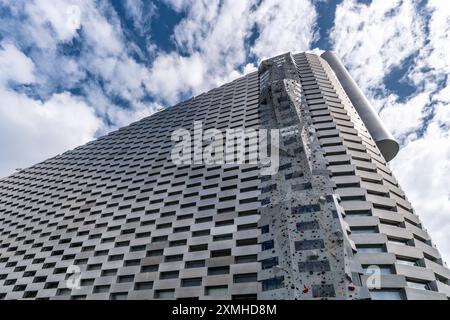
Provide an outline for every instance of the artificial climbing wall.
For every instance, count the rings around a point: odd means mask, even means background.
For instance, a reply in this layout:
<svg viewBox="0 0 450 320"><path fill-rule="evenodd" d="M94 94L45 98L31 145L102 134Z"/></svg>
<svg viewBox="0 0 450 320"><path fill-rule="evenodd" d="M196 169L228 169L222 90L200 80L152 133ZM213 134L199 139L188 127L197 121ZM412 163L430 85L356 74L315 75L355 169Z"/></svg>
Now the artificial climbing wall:
<svg viewBox="0 0 450 320"><path fill-rule="evenodd" d="M348 227L343 219L343 212L334 193L334 185L321 147L302 85L302 80L307 79L309 73L298 72L296 63L290 53L264 61L259 69L261 94L260 98L261 126L270 129L276 128L280 130L280 141L279 146L280 164L279 171L274 175L262 178L260 219L259 223L262 233L259 238L263 250L257 255L262 267L257 279L262 282L262 288L257 297L264 299L348 299L369 298L367 288L361 287L360 278L363 270L353 257L354 245L347 235Z"/></svg>

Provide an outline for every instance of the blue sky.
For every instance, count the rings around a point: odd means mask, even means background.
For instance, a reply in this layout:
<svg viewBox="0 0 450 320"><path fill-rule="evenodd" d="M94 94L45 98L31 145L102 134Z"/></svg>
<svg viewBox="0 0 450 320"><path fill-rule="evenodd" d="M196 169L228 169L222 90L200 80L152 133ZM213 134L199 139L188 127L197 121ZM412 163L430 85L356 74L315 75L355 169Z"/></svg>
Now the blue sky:
<svg viewBox="0 0 450 320"><path fill-rule="evenodd" d="M18 168L25 167L70 149L170 105L236 78L255 69L262 59L288 51L306 51L335 50L396 138L402 143L402 150L390 166L448 262L450 258L450 193L450 92L448 76L450 72L450 8L447 0L412 1L356 0L263 0L235 1L166 0L162 1L122 0L100 1L76 0L0 0L0 149L0 176L6 176Z"/></svg>

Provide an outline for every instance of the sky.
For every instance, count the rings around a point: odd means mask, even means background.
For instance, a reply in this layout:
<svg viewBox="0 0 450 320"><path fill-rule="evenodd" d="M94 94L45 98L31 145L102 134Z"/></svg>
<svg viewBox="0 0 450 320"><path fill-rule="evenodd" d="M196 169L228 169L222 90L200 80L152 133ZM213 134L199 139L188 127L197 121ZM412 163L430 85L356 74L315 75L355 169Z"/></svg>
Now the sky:
<svg viewBox="0 0 450 320"><path fill-rule="evenodd" d="M281 1L269 0L163 0L159 1L127 0L96 1L88 0L0 0L0 177L54 156L178 102L232 80L255 69L261 60L288 51L335 50L401 146L400 154L389 164L446 261L450 262L450 88L450 0L390 0L285 0Z"/></svg>

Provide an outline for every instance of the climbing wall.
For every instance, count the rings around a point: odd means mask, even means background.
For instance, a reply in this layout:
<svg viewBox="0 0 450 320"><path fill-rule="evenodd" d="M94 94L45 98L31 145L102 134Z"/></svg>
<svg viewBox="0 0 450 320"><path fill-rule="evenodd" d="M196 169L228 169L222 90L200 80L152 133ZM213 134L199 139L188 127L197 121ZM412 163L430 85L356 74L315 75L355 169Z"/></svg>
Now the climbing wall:
<svg viewBox="0 0 450 320"><path fill-rule="evenodd" d="M343 211L339 204L339 198L333 194L333 185L324 155L311 120L309 109L304 97L297 67L291 55L287 54L264 61L259 70L261 92L260 97L261 127L268 129L280 129L279 156L279 170L273 176L261 176L261 203L259 227L261 228L260 242L263 250L257 255L262 267L257 279L262 283L262 289L258 295L258 299L348 299L369 298L368 291L360 286L361 267L353 257L354 245L347 236L348 228L343 218Z"/></svg>

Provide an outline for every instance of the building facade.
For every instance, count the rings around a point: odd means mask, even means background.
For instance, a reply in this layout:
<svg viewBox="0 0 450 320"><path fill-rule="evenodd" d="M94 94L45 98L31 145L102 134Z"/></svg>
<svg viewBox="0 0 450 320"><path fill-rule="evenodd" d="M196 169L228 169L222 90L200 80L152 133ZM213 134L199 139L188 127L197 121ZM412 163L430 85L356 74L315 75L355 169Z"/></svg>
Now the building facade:
<svg viewBox="0 0 450 320"><path fill-rule="evenodd" d="M0 299L379 299L447 299L450 295L448 270L387 164L398 153L398 146L336 56L330 51L319 56L311 53L285 54L263 61L257 71L150 116L89 143L0 180ZM262 174L262 164L249 161L222 164L199 162L178 164L173 161L174 132L181 129L194 134L198 123L206 130L277 130L280 139L276 145L279 165L273 174ZM243 143L246 159L262 146L257 140L237 140L235 144ZM196 159L198 149L188 153ZM202 148L209 142L200 138Z"/></svg>

